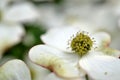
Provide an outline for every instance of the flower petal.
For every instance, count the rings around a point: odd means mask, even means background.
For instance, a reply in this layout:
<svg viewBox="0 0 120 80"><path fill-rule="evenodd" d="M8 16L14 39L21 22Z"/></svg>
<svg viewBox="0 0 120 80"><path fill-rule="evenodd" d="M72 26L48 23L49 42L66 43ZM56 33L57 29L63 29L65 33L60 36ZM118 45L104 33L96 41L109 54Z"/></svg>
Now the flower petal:
<svg viewBox="0 0 120 80"><path fill-rule="evenodd" d="M118 44L120 40L120 36L117 35L120 34L120 30L119 28L118 33L116 30L114 34L112 34L113 36L112 35L112 40L110 46L110 47L120 50L120 45Z"/></svg>
<svg viewBox="0 0 120 80"><path fill-rule="evenodd" d="M69 47L68 42L71 38L71 37L77 33L79 30L80 32L80 28L76 27L64 27L62 28L55 28L50 30L45 34L41 36L41 38L45 44L46 43L48 45L52 46L64 51L70 51L70 50L66 48Z"/></svg>
<svg viewBox="0 0 120 80"><path fill-rule="evenodd" d="M37 18L38 17L38 13L37 12L33 6L32 4L28 3L24 3L20 4L17 4L11 7L10 6L10 10L9 8L4 14L4 16L3 20L7 21L18 22L22 22L31 21Z"/></svg>
<svg viewBox="0 0 120 80"><path fill-rule="evenodd" d="M98 32L92 35L93 39L94 37L96 47L100 48L101 47L107 47L109 44L111 40L111 37L108 33L104 32Z"/></svg>
<svg viewBox="0 0 120 80"><path fill-rule="evenodd" d="M47 76L46 76L44 80L64 80L58 77L53 73L52 73L50 74Z"/></svg>
<svg viewBox="0 0 120 80"><path fill-rule="evenodd" d="M120 66L120 60L119 59L114 57L101 55L100 57L100 55L96 55L92 56L88 55L88 56L82 58L79 62L80 67L82 67L88 74L92 79L93 77L93 80L120 80L120 75L119 77L120 72L120 68L119 70ZM95 54L97 53L100 54L98 52L95 52Z"/></svg>
<svg viewBox="0 0 120 80"><path fill-rule="evenodd" d="M26 62L28 66L29 67L32 74L31 73L32 79L33 80L44 80L42 79L46 78L46 76L50 74L50 71L32 62L26 57Z"/></svg>
<svg viewBox="0 0 120 80"><path fill-rule="evenodd" d="M1 23L0 26L0 55L7 49L12 46L20 42L22 38L25 33L23 27L21 25L15 24L7 24Z"/></svg>
<svg viewBox="0 0 120 80"><path fill-rule="evenodd" d="M76 66L72 64L64 57L63 56L64 53L61 52L51 47L44 45L39 45L35 46L30 50L29 55L30 59L35 63L47 68L51 71L56 72L54 73L61 77L68 78L74 78L79 77L80 73L79 75L79 72L77 68L77 65ZM77 62L75 63L77 64Z"/></svg>
<svg viewBox="0 0 120 80"><path fill-rule="evenodd" d="M116 57L116 58L120 58L120 51L118 50L107 47L108 48L102 48L101 50L104 54Z"/></svg>
<svg viewBox="0 0 120 80"><path fill-rule="evenodd" d="M2 66L0 68L0 80L31 80L30 73L28 68L25 63L20 60L13 60L9 61Z"/></svg>
<svg viewBox="0 0 120 80"><path fill-rule="evenodd" d="M80 79L82 78L76 79L63 79L59 77L58 77L54 74L52 73L48 75L48 77L47 75L45 79L42 80L86 80L86 78L82 79L84 78Z"/></svg>

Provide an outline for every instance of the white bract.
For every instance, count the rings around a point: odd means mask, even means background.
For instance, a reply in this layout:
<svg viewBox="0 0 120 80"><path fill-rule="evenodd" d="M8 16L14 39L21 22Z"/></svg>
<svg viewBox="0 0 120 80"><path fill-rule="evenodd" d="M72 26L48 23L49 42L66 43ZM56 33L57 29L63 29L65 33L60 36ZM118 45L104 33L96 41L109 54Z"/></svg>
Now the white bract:
<svg viewBox="0 0 120 80"><path fill-rule="evenodd" d="M119 74L120 72L120 68L119 70L120 65L120 61L118 58L114 57L111 55L110 56L106 55L109 50L104 51L103 47L104 48L107 48L109 43L110 43L110 35L104 32L100 32L89 35L88 33L82 32L81 32L80 28L76 27L65 27L63 28L57 28L49 30L46 34L42 35L41 38L45 44L43 44L35 46L30 50L29 55L30 59L35 63L48 69L59 77L63 79L66 79L71 80L69 79L76 80L85 80L85 74L88 74L89 77L95 80L108 80L106 79L113 80L119 80L120 78ZM110 54L117 54L114 51ZM72 37L70 36L75 35ZM69 43L69 44L66 43L70 42ZM97 47L97 49L94 48ZM95 40L96 42L93 41ZM67 48L68 47L70 48Z"/></svg>
<svg viewBox="0 0 120 80"><path fill-rule="evenodd" d="M77 65L74 63L78 58L79 57L73 54L64 54L60 51L51 47L50 47L46 45L39 45L34 47L30 50L29 56L31 60L37 64L38 64L44 67L49 69L49 70L53 72L58 76L69 79L72 78L78 78L80 76L79 72L77 68ZM71 61L67 61L67 59L69 60ZM41 52L38 51L41 50ZM35 55L33 54L34 52L35 54ZM73 64L71 63L72 61L73 63ZM71 56L66 56L69 55Z"/></svg>
<svg viewBox="0 0 120 80"><path fill-rule="evenodd" d="M20 60L14 59L16 60L11 60L7 62L0 67L0 80L31 80L30 72L28 68L24 62Z"/></svg>
<svg viewBox="0 0 120 80"><path fill-rule="evenodd" d="M50 74L50 71L34 63L29 59L28 58L27 56L26 59L27 60L25 60L31 72L32 80L44 80L46 76Z"/></svg>

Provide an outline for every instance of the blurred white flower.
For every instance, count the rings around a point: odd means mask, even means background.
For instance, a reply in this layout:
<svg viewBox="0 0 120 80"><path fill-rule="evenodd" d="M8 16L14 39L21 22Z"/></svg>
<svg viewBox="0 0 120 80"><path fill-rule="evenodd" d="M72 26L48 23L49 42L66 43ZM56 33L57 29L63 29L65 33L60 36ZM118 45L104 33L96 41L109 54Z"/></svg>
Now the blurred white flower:
<svg viewBox="0 0 120 80"><path fill-rule="evenodd" d="M78 5L72 4L74 5L65 6L66 9L65 14L69 17L73 16L73 18L77 18L78 22L79 22L83 21L88 22L95 25L95 26L91 26L91 28L93 27L93 29L98 30L102 30L106 31L110 33L114 33L114 32L117 28L117 18L114 14L114 12L112 12L111 7L112 6L104 5L99 6L101 5ZM86 25L88 25L87 23Z"/></svg>
<svg viewBox="0 0 120 80"><path fill-rule="evenodd" d="M28 68L24 62L20 60L14 59L16 60L11 60L7 62L0 67L0 80L31 80L30 72Z"/></svg>
<svg viewBox="0 0 120 80"><path fill-rule="evenodd" d="M26 2L17 3L12 5L8 5L10 2L10 0L6 0L4 1L0 1L0 6L1 4L0 9L1 20L0 18L1 21L16 22L25 22L32 21L38 17L38 13L34 6L33 7L32 3ZM3 5L4 2L5 5Z"/></svg>
<svg viewBox="0 0 120 80"><path fill-rule="evenodd" d="M0 38L0 58L4 52L11 47L20 42L23 37L25 33L25 32L22 26L17 24L10 24L4 23L0 23L0 33L1 31Z"/></svg>
<svg viewBox="0 0 120 80"><path fill-rule="evenodd" d="M57 76L69 79L73 78L73 80L77 78L77 79L84 80L85 78L85 72L93 79L98 80L108 80L106 79L113 80L118 80L120 79L119 75L120 71L119 69L120 65L120 61L118 58L106 55L107 54L103 51L100 51L101 47L105 48L108 44L110 41L110 35L104 32L94 33L94 34L90 36L87 34L83 32L75 34L81 29L77 27L69 27L65 28L60 28L52 29L45 34L46 35L41 36L42 39L45 44L46 45L39 45L35 46L30 50L29 55L30 59L35 63L44 67L55 73ZM67 42L69 39L69 37L73 35L74 33L74 36L71 41L70 39L69 47L72 49L67 49L68 45ZM97 47L99 48L95 49L94 48L95 44L93 44L91 36L92 37L93 37L96 42L95 42ZM113 69L117 69L115 70L113 72ZM79 62L79 67L78 65ZM85 71L84 73L83 70ZM83 79L80 79L81 78Z"/></svg>
<svg viewBox="0 0 120 80"><path fill-rule="evenodd" d="M47 29L55 27L62 27L63 25L63 18L60 12L58 11L60 10L57 10L56 6L51 4L47 5L40 5L38 9L41 14L40 19L39 17L38 23L42 23L40 24L44 25L44 28Z"/></svg>
<svg viewBox="0 0 120 80"><path fill-rule="evenodd" d="M0 58L4 52L9 48L20 42L23 37L25 34L25 33L23 26L19 23L26 22L27 22L35 20L37 18L38 14L33 5L32 4L27 2L23 3L18 3L10 5L11 4L9 4L11 0L1 0L0 3L0 33L1 31L0 38Z"/></svg>
<svg viewBox="0 0 120 80"><path fill-rule="evenodd" d="M114 33L112 33L112 41L110 46L120 50L120 47L118 43L119 43L120 38L119 33L120 35L120 0L114 0L116 1L112 0L109 0L111 1L108 0L109 3L112 7L112 12L113 10L114 14L117 18L117 22L115 23L119 24L116 26L118 27L117 30L114 31Z"/></svg>
<svg viewBox="0 0 120 80"><path fill-rule="evenodd" d="M45 24L48 28L53 27L61 27L72 26L72 25L77 23L81 23L83 22L84 24L89 26L89 23L93 25L95 26L90 26L92 29L97 30L102 30L112 33L114 33L117 28L116 29L117 25L117 18L114 13L113 10L112 6L107 4L104 5L100 4L102 5L97 5L97 1L99 2L100 0L84 0L86 1L79 0L71 1L73 0L67 1L67 0L62 4L64 5L60 5L63 7L52 5L48 5L40 6L39 11L40 11L42 15L42 19L40 21ZM96 2L96 6L95 4Z"/></svg>

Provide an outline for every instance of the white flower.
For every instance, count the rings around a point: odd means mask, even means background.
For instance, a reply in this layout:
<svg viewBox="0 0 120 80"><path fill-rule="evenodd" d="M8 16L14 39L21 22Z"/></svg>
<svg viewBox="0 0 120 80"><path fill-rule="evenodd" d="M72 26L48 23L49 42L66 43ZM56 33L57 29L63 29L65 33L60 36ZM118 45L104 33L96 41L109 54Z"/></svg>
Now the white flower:
<svg viewBox="0 0 120 80"><path fill-rule="evenodd" d="M107 5L99 5L101 4L97 5L98 4L94 5L89 4L91 3L87 3L81 4L79 1L77 6L75 3L71 3L71 5L66 5L65 8L65 15L69 17L73 16L73 17L77 18L78 22L79 22L83 21L88 22L97 26L91 26L89 27L94 27L96 31L97 30L103 30L107 31L111 33L114 33L114 30L118 29L117 28L117 18L111 8L113 6L109 5L105 4Z"/></svg>
<svg viewBox="0 0 120 80"><path fill-rule="evenodd" d="M120 34L120 32L118 28L117 21L118 23L119 9L119 5L120 1L119 0L115 1L111 0L107 1L99 0L90 0L92 1L87 0L83 1L84 0L76 0L74 1L70 0L66 0L62 7L58 8L57 8L53 5L46 5L39 8L41 13L42 12L46 14L42 14L42 18L44 18L41 20L42 24L46 24L44 25L50 28L53 27L67 27L65 26L72 27L77 26L84 29L89 32L104 31L109 32L112 38L112 41L110 45L110 47L115 48L120 50L119 44L119 38L118 34ZM103 3L100 2L104 1L103 2Z"/></svg>
<svg viewBox="0 0 120 80"><path fill-rule="evenodd" d="M120 71L119 66L120 68L120 61L118 58L111 56L105 55L107 54L103 51L99 49L101 49L101 47L107 48L106 47L110 41L110 35L104 32L94 33L92 36L91 34L88 40L88 34L86 35L82 32L81 34L79 33L76 34L80 29L76 27L68 27L66 28L60 28L52 29L45 34L46 35L41 36L42 39L45 44L46 45L39 45L35 46L30 50L29 55L30 59L35 63L49 69L50 71L54 72L57 76L69 79L73 78L74 79L78 79L82 78L82 80L86 79L85 78L85 74L86 72L89 76L91 78L95 80L108 80L106 79L113 80L118 80L120 79L119 75ZM67 47L67 42L73 34L75 35L77 35L72 38L70 45L71 50L68 50ZM96 42L96 45L98 48L94 50L94 49L91 45L92 41L91 36L93 37ZM80 42L82 39L86 43L82 42ZM79 41L82 46L81 47L79 43ZM90 46L84 46L88 44ZM83 37L81 39L81 36L85 36ZM85 44L83 46L82 43L83 43ZM95 46L94 43L93 46ZM73 45L75 44L76 46Z"/></svg>
<svg viewBox="0 0 120 80"><path fill-rule="evenodd" d="M10 6L9 4L11 0L1 0L0 3L0 58L4 52L9 48L15 45L20 42L25 34L25 32L23 26L19 23L24 22L26 22L34 20L38 15L35 9L31 3L26 3L28 2L22 3L17 4L19 3L17 3Z"/></svg>
<svg viewBox="0 0 120 80"><path fill-rule="evenodd" d="M42 23L44 26L44 28L49 29L50 28L57 27L61 27L63 24L64 19L63 21L64 18L63 18L61 13L56 9L55 5L43 5L38 8L40 9L38 9L41 14L40 19L39 17L38 23Z"/></svg>
<svg viewBox="0 0 120 80"><path fill-rule="evenodd" d="M0 58L4 52L11 47L20 42L23 37L25 33L25 32L22 26L17 24L0 24Z"/></svg>
<svg viewBox="0 0 120 80"><path fill-rule="evenodd" d="M3 21L7 22L5 21L10 22L26 22L31 21L37 18L38 16L38 14L35 8L32 4L27 2L21 3L17 3L10 6L9 4L11 0L3 0L5 1L0 1L0 6L1 4L0 9L0 20Z"/></svg>
<svg viewBox="0 0 120 80"><path fill-rule="evenodd" d="M72 35L76 35L76 33L80 31L84 31L84 27L84 25L82 26L83 28L76 27L74 26L75 27L70 27L56 28L50 29L47 33L42 35L41 37L42 41L46 44L57 48L63 51L68 51L69 53L69 49L66 48L70 46L68 46L68 42L70 39L70 37L74 36ZM95 35L92 35L88 34L93 38L95 38L95 45L98 45L95 47L102 46L106 46L110 43L111 39L110 35L108 33L104 32L99 32L101 33L98 32L97 34L94 34L95 32L92 32L92 34L93 34ZM89 31L91 30L85 29L86 32L86 30Z"/></svg>
<svg viewBox="0 0 120 80"><path fill-rule="evenodd" d="M20 60L14 59L16 60L11 60L7 62L0 67L0 80L31 80L30 72L28 68L24 62Z"/></svg>
<svg viewBox="0 0 120 80"><path fill-rule="evenodd" d="M102 1L104 0L83 0L85 1L81 0L74 0L76 1L69 0L71 1L67 0L63 3L65 4L61 4L62 7L58 8L54 5L50 6L52 5L46 5L39 8L40 12L44 14L42 14L42 18L41 21L43 25L44 23L47 27L51 28L52 27L61 27L72 26L79 23L84 23L84 25L86 25L90 27L95 30L102 30L112 33L114 33L116 29L117 31L117 18L114 12L112 6L113 8L113 6L109 4L110 5L106 4L98 4L97 6L97 2ZM92 24L93 26L90 25Z"/></svg>

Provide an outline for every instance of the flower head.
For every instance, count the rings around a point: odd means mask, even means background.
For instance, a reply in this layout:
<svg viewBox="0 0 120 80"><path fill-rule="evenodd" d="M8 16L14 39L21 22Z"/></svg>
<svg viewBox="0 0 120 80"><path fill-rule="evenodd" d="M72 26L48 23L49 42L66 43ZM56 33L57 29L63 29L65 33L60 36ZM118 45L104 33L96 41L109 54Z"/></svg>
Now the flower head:
<svg viewBox="0 0 120 80"><path fill-rule="evenodd" d="M73 51L79 55L82 56L86 54L87 52L88 54L89 49L90 51L93 45L93 42L91 38L87 35L83 33L79 32L81 33L78 32L75 37L71 40L70 46L72 51Z"/></svg>
<svg viewBox="0 0 120 80"><path fill-rule="evenodd" d="M118 58L106 55L106 53L100 49L102 48L106 48L106 44L107 46L110 40L110 35L105 32L101 32L95 33L90 36L83 33L76 33L81 29L77 27L65 27L63 28L58 28L49 30L46 34L42 35L41 38L45 44L43 45L39 45L35 46L30 50L29 55L30 59L35 63L40 65L55 73L58 77L68 79L85 79L85 74L88 74L89 77L96 80L107 80L105 79L114 80L119 80L120 78L118 73L120 73L120 70L117 70L113 71L114 68L117 69L120 67L120 62ZM68 45L67 43L71 35L75 35L76 34L76 36L73 36L70 41L70 48L72 49L67 49ZM98 49L92 49L96 44L97 48ZM93 45L94 41L92 39L93 37L96 42ZM112 63L112 64L109 63L113 62Z"/></svg>

